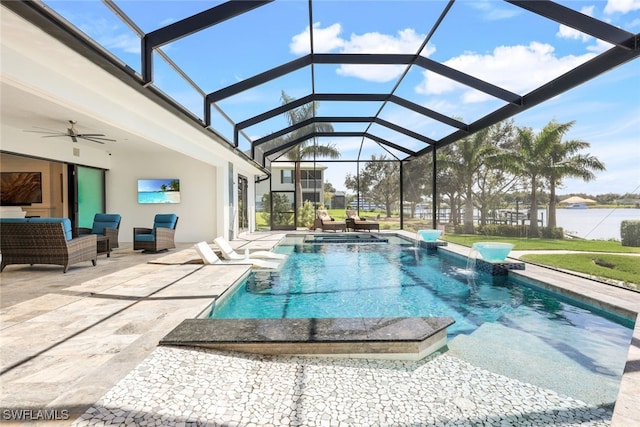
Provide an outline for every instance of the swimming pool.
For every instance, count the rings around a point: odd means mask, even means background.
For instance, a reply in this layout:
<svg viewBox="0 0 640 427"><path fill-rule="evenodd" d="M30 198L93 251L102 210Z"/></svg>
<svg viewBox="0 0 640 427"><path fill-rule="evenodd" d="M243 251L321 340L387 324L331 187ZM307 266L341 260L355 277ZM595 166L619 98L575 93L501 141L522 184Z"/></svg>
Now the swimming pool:
<svg viewBox="0 0 640 427"><path fill-rule="evenodd" d="M542 364L541 369L584 370L590 379L609 384L606 401L614 401L632 333L633 321L546 290L526 281L509 276L495 277L482 272L471 274L465 270L467 260L440 250L436 252L415 248L415 243L393 235L387 244L303 244L303 238L289 237L277 248L277 252L292 253L279 271L255 271L215 304L209 316L216 319L261 318L312 318L446 316L453 317L456 323L448 328L449 345L456 351L486 353L496 351L498 341L505 345L497 351L517 352L518 362ZM520 359L524 353L535 362Z"/></svg>

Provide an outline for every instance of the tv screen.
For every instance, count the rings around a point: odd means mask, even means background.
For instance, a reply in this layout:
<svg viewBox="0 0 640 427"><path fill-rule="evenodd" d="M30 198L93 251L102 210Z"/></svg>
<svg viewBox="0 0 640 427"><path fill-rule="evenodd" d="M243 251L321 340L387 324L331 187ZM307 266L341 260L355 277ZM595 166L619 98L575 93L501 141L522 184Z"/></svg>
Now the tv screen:
<svg viewBox="0 0 640 427"><path fill-rule="evenodd" d="M179 179L138 179L138 203L144 204L153 203L180 203L180 186Z"/></svg>
<svg viewBox="0 0 640 427"><path fill-rule="evenodd" d="M42 203L42 177L41 172L0 172L0 205L11 206L29 205L33 203Z"/></svg>

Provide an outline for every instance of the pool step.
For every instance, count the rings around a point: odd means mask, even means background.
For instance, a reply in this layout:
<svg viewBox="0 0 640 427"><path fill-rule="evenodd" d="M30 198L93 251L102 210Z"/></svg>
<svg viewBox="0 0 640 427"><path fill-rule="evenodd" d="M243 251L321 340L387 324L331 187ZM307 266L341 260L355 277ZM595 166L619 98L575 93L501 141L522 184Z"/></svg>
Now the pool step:
<svg viewBox="0 0 640 427"><path fill-rule="evenodd" d="M438 350L446 345L446 329L455 322L451 317L409 317L407 318L342 318L300 319L187 319L161 340L160 345L192 346L259 354L335 355L353 357L419 360Z"/></svg>

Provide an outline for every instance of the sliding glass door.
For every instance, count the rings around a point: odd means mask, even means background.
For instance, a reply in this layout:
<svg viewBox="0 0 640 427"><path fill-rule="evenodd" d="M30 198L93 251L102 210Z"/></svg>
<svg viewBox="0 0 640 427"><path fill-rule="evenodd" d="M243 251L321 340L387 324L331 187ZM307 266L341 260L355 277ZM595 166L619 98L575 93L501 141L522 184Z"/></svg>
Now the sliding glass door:
<svg viewBox="0 0 640 427"><path fill-rule="evenodd" d="M93 224L93 220L95 213L105 213L105 171L101 169L90 168L76 165L68 165L69 199L69 214L74 231L78 227L86 227L91 228Z"/></svg>

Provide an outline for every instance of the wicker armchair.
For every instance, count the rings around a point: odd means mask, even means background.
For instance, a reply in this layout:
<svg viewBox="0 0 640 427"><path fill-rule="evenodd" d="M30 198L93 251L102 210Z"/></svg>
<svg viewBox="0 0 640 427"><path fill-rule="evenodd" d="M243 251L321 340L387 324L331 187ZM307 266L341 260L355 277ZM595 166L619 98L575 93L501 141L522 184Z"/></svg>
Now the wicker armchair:
<svg viewBox="0 0 640 427"><path fill-rule="evenodd" d="M134 227L133 232L133 250L142 250L148 253L154 253L167 250L175 247L175 241L174 239L178 218L175 214L157 214L154 219L154 223L153 228Z"/></svg>
<svg viewBox="0 0 640 427"><path fill-rule="evenodd" d="M99 213L95 214L92 228L78 227L78 235L82 236L83 235L94 234L98 236L105 236L109 238L109 245L110 249L119 248L119 243L118 239L119 235L119 230L121 219L121 215L117 214L108 214Z"/></svg>

